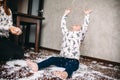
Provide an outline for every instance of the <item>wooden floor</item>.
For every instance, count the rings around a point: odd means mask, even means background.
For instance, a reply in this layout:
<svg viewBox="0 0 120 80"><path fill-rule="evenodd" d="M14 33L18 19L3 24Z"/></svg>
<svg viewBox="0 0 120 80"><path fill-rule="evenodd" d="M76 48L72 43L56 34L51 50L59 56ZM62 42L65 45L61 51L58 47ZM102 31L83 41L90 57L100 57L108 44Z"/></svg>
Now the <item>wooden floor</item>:
<svg viewBox="0 0 120 80"><path fill-rule="evenodd" d="M39 53L35 53L34 54L33 49L29 50L28 49L25 55L25 58L21 60L15 60L4 62L0 62L0 80L61 80L55 76L51 74L51 71L56 69L56 66L55 68L54 66L52 67L46 68L37 72L38 73L33 73L26 65L25 59L28 58L34 61L35 62L39 62L51 56L56 56L60 53L48 50L40 50L40 52ZM99 60L99 62L93 59L90 59L85 57L81 57L80 60L80 65L79 69L75 72L73 74L72 78L67 80L120 80L120 67L119 65L115 65L110 63L100 62ZM59 70L61 68L57 68Z"/></svg>

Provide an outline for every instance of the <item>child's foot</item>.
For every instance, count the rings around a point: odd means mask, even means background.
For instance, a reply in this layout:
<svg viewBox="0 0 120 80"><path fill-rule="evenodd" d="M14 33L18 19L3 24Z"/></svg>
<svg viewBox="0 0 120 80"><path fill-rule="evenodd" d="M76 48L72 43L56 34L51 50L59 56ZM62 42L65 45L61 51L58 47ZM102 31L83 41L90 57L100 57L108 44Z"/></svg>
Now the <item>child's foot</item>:
<svg viewBox="0 0 120 80"><path fill-rule="evenodd" d="M67 72L65 71L54 71L53 74L54 75L58 77L63 80L65 80L68 76Z"/></svg>
<svg viewBox="0 0 120 80"><path fill-rule="evenodd" d="M31 60L27 59L26 62L29 68L31 68L33 72L37 72L38 71L38 67L37 63L32 62Z"/></svg>

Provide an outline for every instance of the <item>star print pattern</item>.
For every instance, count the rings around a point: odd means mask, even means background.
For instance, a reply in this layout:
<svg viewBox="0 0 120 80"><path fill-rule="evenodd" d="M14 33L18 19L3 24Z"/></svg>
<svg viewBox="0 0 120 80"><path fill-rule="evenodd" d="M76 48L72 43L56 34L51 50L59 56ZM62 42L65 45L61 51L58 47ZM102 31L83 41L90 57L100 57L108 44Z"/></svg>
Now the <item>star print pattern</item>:
<svg viewBox="0 0 120 80"><path fill-rule="evenodd" d="M3 6L0 6L0 36L8 37L9 35L9 27L13 25L12 14L11 15L7 15L4 11L4 10ZM12 11L10 10L9 8L10 12Z"/></svg>
<svg viewBox="0 0 120 80"><path fill-rule="evenodd" d="M63 37L63 42L61 47L62 47L60 54L62 57L71 58L78 59L79 61L80 55L80 49L79 49L81 42L84 38L85 36L86 31L87 33L87 29L89 22L89 14L87 14L86 16L85 14L84 20L84 24L83 22L82 29L79 31L69 31L66 26L66 23L67 15L63 15L61 22L61 26Z"/></svg>

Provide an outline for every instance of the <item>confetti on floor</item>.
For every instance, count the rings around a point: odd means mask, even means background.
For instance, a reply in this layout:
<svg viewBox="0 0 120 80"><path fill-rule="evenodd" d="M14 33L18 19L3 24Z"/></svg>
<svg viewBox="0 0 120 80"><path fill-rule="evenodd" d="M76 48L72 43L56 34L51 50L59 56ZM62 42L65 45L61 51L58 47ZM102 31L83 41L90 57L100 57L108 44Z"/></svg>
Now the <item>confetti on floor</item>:
<svg viewBox="0 0 120 80"><path fill-rule="evenodd" d="M46 68L35 73L32 72L30 68L27 67L25 59L20 59L22 60L13 60L5 62L0 62L0 80L60 80L60 79L53 75L52 76L52 71L57 70L55 69L60 70L64 70L64 68L57 67L53 66ZM87 59L82 57L80 59L80 63L79 68L78 70L74 72L71 79L66 79L69 80L120 80L120 66L111 64L103 65L106 63L100 62L96 62L98 61ZM31 59L31 60L35 62L39 62L52 56L58 56L58 53L47 51L49 50L42 50L38 53L35 53L31 50L29 50L29 51L25 53L25 58Z"/></svg>

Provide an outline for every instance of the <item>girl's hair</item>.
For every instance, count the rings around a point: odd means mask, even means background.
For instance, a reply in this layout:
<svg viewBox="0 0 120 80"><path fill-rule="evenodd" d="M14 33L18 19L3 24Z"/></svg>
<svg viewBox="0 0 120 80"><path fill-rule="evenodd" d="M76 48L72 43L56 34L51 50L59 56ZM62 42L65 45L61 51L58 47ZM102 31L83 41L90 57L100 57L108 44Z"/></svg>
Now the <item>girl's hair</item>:
<svg viewBox="0 0 120 80"><path fill-rule="evenodd" d="M3 1L0 5L3 5L4 10L7 15L11 15L10 9L9 9L7 5L7 1L5 0L3 0Z"/></svg>

